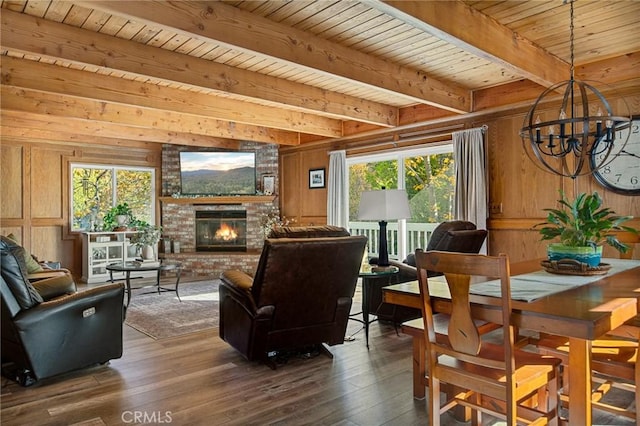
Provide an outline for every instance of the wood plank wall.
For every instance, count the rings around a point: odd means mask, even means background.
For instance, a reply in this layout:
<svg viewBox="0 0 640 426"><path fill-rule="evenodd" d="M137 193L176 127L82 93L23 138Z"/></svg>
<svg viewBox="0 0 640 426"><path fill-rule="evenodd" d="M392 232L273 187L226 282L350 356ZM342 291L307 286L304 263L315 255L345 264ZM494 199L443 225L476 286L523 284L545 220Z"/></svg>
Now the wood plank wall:
<svg viewBox="0 0 640 426"><path fill-rule="evenodd" d="M78 279L81 275L82 261L80 234L70 232L69 226L70 208L70 163L107 164L118 164L136 166L156 167L156 188L161 188L161 144L132 142L126 146L91 145L91 139L83 143L72 143L60 141L31 141L25 138L13 138L3 137L0 145L2 182L0 189L0 232L4 235L12 233L18 237L25 248L43 260L53 260L60 261L63 267L69 268Z"/></svg>
<svg viewBox="0 0 640 426"><path fill-rule="evenodd" d="M620 195L607 190L596 182L592 176L583 176L574 180L556 176L541 170L532 163L525 154L519 134L528 107L524 107L503 112L477 115L471 120L458 122L465 124L465 128L473 128L486 124L489 128L486 138L487 148L489 203L499 207L491 213L488 222L490 254L507 253L514 261L546 256L546 242L541 242L537 231L530 228L545 219L545 207L556 207L556 201L559 197L558 189L563 189L570 198L576 193L597 191L602 195L607 206L622 215L632 215L636 218L629 224L640 230L640 197ZM308 170L319 166L328 168L329 151L345 148L346 144L335 144L329 147L320 147L312 149L287 147L280 150L281 169L285 174L280 182L289 182L297 176L299 180L289 185L284 183L280 190L284 201L281 207L284 216L295 217L299 223L326 223L326 191L308 190ZM614 110L619 111L625 101L633 114L640 114L640 91L636 89L623 97L608 97ZM604 256L617 257L619 253L606 246ZM640 258L640 248L636 248L633 257Z"/></svg>

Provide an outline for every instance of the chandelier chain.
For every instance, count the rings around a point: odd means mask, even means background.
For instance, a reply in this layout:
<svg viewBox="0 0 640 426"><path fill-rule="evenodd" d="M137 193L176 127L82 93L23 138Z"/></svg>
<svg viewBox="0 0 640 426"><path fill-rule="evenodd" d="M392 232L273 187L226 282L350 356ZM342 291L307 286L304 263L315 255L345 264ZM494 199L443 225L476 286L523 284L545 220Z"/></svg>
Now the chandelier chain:
<svg viewBox="0 0 640 426"><path fill-rule="evenodd" d="M574 4L573 6L574 0L570 0L570 78L572 82L575 78L574 73Z"/></svg>

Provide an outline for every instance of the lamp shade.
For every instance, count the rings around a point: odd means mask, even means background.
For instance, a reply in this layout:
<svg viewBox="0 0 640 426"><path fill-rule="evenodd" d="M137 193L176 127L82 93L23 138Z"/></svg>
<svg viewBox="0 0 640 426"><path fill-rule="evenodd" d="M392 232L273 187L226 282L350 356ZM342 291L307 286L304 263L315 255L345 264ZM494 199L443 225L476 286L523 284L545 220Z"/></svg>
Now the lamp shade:
<svg viewBox="0 0 640 426"><path fill-rule="evenodd" d="M358 215L358 219L363 220L370 220L385 221L409 218L411 217L407 194L405 190L389 189L374 191L365 191L361 194L361 198Z"/></svg>

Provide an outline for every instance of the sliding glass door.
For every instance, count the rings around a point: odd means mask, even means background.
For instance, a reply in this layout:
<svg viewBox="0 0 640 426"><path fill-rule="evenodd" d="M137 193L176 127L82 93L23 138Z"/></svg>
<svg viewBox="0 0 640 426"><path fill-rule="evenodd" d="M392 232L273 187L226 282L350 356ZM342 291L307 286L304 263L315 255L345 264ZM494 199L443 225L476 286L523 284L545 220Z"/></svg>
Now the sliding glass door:
<svg viewBox="0 0 640 426"><path fill-rule="evenodd" d="M388 223L387 234L389 258L402 260L417 248L425 248L433 230L440 222L453 219L453 208L455 185L455 171L452 144L447 144L434 147L368 155L347 158L349 181L349 228L353 235L366 235L369 239L369 254L375 256L377 252L379 225L374 221L358 221L357 216L362 191L386 189L405 189L408 195L411 212L411 219Z"/></svg>

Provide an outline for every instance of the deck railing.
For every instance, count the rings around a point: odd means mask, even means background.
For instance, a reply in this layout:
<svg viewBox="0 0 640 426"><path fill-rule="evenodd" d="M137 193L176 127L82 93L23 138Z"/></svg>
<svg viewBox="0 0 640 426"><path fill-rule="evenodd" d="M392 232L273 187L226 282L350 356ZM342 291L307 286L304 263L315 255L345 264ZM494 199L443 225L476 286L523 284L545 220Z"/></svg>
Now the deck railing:
<svg viewBox="0 0 640 426"><path fill-rule="evenodd" d="M438 223L407 223L407 253L413 253L417 247L424 249L427 245L433 231L438 225ZM378 222L349 222L349 230L352 235L365 235L368 239L368 252L370 256L376 256L379 252L379 232L380 230ZM390 259L403 260L399 258L398 251L398 226L397 222L387 224L387 246Z"/></svg>

